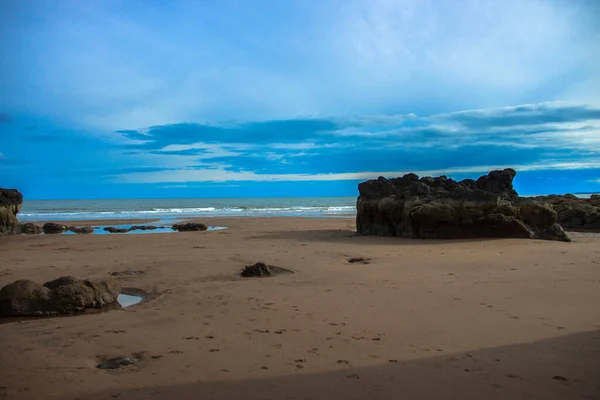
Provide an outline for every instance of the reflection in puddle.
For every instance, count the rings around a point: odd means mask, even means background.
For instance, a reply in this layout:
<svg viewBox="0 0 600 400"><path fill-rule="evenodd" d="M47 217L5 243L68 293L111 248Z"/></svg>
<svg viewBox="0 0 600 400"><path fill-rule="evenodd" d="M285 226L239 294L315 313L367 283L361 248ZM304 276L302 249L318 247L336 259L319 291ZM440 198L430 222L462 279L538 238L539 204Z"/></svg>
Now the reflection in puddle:
<svg viewBox="0 0 600 400"><path fill-rule="evenodd" d="M140 303L143 299L143 297L141 296L124 294L120 294L117 299L119 304L124 308Z"/></svg>

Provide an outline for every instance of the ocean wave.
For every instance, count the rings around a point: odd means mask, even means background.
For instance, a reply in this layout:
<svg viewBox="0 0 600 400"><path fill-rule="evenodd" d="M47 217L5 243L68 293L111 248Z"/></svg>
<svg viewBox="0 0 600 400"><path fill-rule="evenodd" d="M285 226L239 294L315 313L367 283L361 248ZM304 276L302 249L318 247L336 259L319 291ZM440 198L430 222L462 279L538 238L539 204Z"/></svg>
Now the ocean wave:
<svg viewBox="0 0 600 400"><path fill-rule="evenodd" d="M189 216L211 216L246 215L258 216L263 215L283 215L334 214L355 213L355 206L306 206L275 206L271 207L259 206L224 207L193 207L155 208L136 210L124 210L102 211L90 209L86 210L66 211L63 209L51 211L47 208L37 211L28 211L20 213L19 217L25 220L46 219L64 220L73 219L95 219L124 218L165 217L175 217L184 215Z"/></svg>

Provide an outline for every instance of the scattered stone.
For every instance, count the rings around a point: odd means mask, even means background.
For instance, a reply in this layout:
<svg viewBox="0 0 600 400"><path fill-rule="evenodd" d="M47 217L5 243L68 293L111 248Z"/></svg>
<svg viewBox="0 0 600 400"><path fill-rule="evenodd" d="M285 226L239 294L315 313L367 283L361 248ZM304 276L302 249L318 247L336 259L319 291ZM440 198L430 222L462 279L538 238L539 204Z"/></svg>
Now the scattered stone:
<svg viewBox="0 0 600 400"><path fill-rule="evenodd" d="M59 234L68 230L67 226L55 223L45 223L42 228L45 235L46 234Z"/></svg>
<svg viewBox="0 0 600 400"><path fill-rule="evenodd" d="M178 224L173 224L172 229L180 232L191 231L205 231L209 228L204 224L200 223L182 223Z"/></svg>
<svg viewBox="0 0 600 400"><path fill-rule="evenodd" d="M113 282L82 280L67 276L47 282L43 285L29 280L19 280L5 286L0 291L0 317L17 316L36 316L77 313L89 308L101 308L116 303L121 288Z"/></svg>
<svg viewBox="0 0 600 400"><path fill-rule="evenodd" d="M553 378L551 379L563 382L567 382L569 380L565 377L561 376L553 376Z"/></svg>
<svg viewBox="0 0 600 400"><path fill-rule="evenodd" d="M358 258L351 258L347 261L350 263L371 264L370 263L370 259L361 257L356 257Z"/></svg>
<svg viewBox="0 0 600 400"><path fill-rule="evenodd" d="M265 277L272 276L271 270L269 266L262 262L259 262L255 264L245 267L241 274L242 277Z"/></svg>
<svg viewBox="0 0 600 400"><path fill-rule="evenodd" d="M108 273L109 275L118 277L123 276L133 276L140 275L145 273L145 271L119 271L115 272L110 272Z"/></svg>
<svg viewBox="0 0 600 400"><path fill-rule="evenodd" d="M359 375L357 374L349 374L351 375L347 375L346 378L351 379L360 379Z"/></svg>
<svg viewBox="0 0 600 400"><path fill-rule="evenodd" d="M106 227L102 230L112 233L124 233L128 232L128 229L124 228L108 227Z"/></svg>
<svg viewBox="0 0 600 400"><path fill-rule="evenodd" d="M39 226L32 223L22 223L24 224L20 224L19 229L21 234L41 234L43 231L42 227Z"/></svg>
<svg viewBox="0 0 600 400"><path fill-rule="evenodd" d="M94 231L93 227L89 226L85 226L81 227L80 227L73 226L69 227L69 231L70 231L77 234L90 234L94 233Z"/></svg>
<svg viewBox="0 0 600 400"><path fill-rule="evenodd" d="M0 235L13 234L19 234L19 223L16 215L20 212L23 199L22 195L17 189L8 189L0 188Z"/></svg>
<svg viewBox="0 0 600 400"><path fill-rule="evenodd" d="M558 222L557 213L550 205L539 200L519 197L512 184L516 171L512 169L491 171L477 180L467 179L458 182L444 176L419 178L416 174L407 174L400 178L388 179L381 177L358 184L360 195L357 201L357 233L364 235L395 236L414 238L442 239L457 238L498 237L533 238L566 241L571 241Z"/></svg>
<svg viewBox="0 0 600 400"><path fill-rule="evenodd" d="M139 356L131 355L132 356L117 357L104 360L97 365L96 368L103 369L116 369L134 364L140 360Z"/></svg>

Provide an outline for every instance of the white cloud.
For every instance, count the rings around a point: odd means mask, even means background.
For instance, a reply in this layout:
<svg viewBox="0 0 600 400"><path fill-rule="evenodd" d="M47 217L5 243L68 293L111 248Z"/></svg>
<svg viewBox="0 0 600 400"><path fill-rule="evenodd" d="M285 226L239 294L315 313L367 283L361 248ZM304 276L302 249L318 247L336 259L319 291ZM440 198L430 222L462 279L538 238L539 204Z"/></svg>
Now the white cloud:
<svg viewBox="0 0 600 400"><path fill-rule="evenodd" d="M375 179L379 176L392 177L401 176L411 172L421 176L434 176L444 174L469 173L486 173L492 170L506 168L506 165L488 165L482 166L461 167L432 170L393 171L346 173L318 174L257 174L253 172L233 172L222 169L208 170L187 169L175 171L167 171L132 173L115 177L112 181L120 183L161 183L198 182L253 181L324 181L357 180ZM600 168L600 159L582 162L543 163L528 165L512 165L511 167L519 171L552 170L568 170Z"/></svg>

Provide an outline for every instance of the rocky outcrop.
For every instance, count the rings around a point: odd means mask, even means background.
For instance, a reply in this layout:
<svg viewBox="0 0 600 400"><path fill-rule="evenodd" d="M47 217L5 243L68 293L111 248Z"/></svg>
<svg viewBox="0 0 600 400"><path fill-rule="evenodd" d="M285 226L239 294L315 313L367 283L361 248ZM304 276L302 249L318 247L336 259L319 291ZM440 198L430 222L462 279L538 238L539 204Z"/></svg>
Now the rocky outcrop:
<svg viewBox="0 0 600 400"><path fill-rule="evenodd" d="M55 223L45 223L42 228L45 235L46 234L59 234L68 230L68 227L64 225Z"/></svg>
<svg viewBox="0 0 600 400"><path fill-rule="evenodd" d="M520 198L514 189L512 183L516 173L512 168L499 171L494 171L476 180L468 179L458 182L443 176L434 178L430 177L419 178L416 174L407 174L400 178L386 179L382 177L359 184L360 195L357 201L357 233L364 235L397 236L415 238L461 238L494 237L534 238L566 241L570 240L557 221L557 214L549 204L533 199Z"/></svg>
<svg viewBox="0 0 600 400"><path fill-rule="evenodd" d="M209 228L204 224L200 223L181 223L179 224L174 224L172 227L173 230L176 230L180 232L185 231L205 231Z"/></svg>
<svg viewBox="0 0 600 400"><path fill-rule="evenodd" d="M32 223L22 223L24 224L20 224L19 230L21 234L41 234L43 230L42 231L42 227L39 226Z"/></svg>
<svg viewBox="0 0 600 400"><path fill-rule="evenodd" d="M16 215L20 212L23 199L21 193L15 189L8 189L0 188L0 235L13 234L19 233L19 223Z"/></svg>
<svg viewBox="0 0 600 400"><path fill-rule="evenodd" d="M0 317L17 316L25 316L67 314L80 312L90 308L101 308L116 303L121 288L115 283L103 281L97 282L86 280L81 280L67 276L47 282L42 285L30 280L19 280L5 286L0 291Z"/></svg>
<svg viewBox="0 0 600 400"><path fill-rule="evenodd" d="M77 234L92 234L94 231L93 227L89 226L75 227L77 226L72 226L67 229L70 231Z"/></svg>
<svg viewBox="0 0 600 400"><path fill-rule="evenodd" d="M559 195L541 196L535 197L536 200L545 202L551 205L553 209L557 212L558 218L558 222L565 230L576 231L587 231L600 232L600 195L592 195L588 198L580 198L571 194Z"/></svg>

